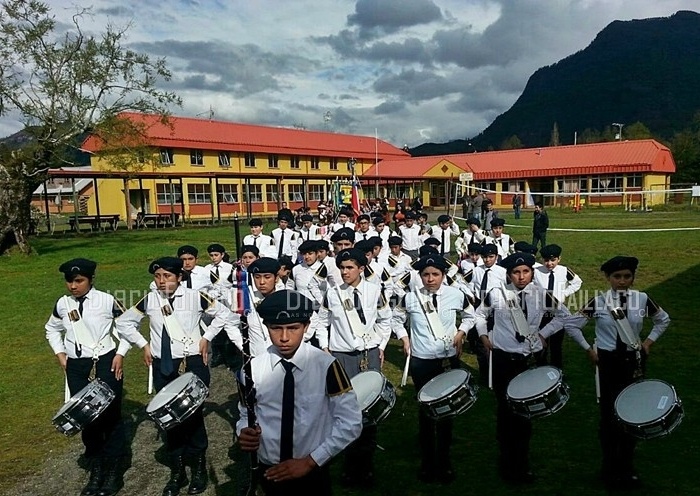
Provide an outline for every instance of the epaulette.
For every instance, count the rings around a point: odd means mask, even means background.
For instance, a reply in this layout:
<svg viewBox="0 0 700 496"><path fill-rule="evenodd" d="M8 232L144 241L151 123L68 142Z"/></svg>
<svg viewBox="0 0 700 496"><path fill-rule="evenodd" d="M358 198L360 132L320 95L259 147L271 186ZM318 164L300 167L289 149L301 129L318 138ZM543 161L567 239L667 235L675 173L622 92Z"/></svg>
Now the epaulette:
<svg viewBox="0 0 700 496"><path fill-rule="evenodd" d="M382 271L381 279L385 282L391 278L391 277L387 270L384 268Z"/></svg>
<svg viewBox="0 0 700 496"><path fill-rule="evenodd" d="M383 289L380 293L380 298L379 296L377 308L380 309L385 308L388 303L388 301L385 295Z"/></svg>
<svg viewBox="0 0 700 496"><path fill-rule="evenodd" d="M200 305L203 311L209 308L213 305L215 301L208 295L204 293L200 292Z"/></svg>
<svg viewBox="0 0 700 496"><path fill-rule="evenodd" d="M294 241L295 239L295 233L293 232L291 236L291 241Z"/></svg>
<svg viewBox="0 0 700 496"><path fill-rule="evenodd" d="M473 277L473 268L463 275L466 282L470 283Z"/></svg>
<svg viewBox="0 0 700 496"><path fill-rule="evenodd" d="M655 315L661 308L651 298L647 297L646 310L648 315L651 316Z"/></svg>
<svg viewBox="0 0 700 496"><path fill-rule="evenodd" d="M274 239L272 238L270 238L270 246L274 246Z"/></svg>
<svg viewBox="0 0 700 496"><path fill-rule="evenodd" d="M314 275L319 278L322 279L326 279L328 274L328 270L326 265L322 262L319 267L316 271Z"/></svg>
<svg viewBox="0 0 700 496"><path fill-rule="evenodd" d="M134 307L135 308L140 312L145 315L145 312L147 304L147 300L148 292L147 294L143 296L141 300L138 301Z"/></svg>
<svg viewBox="0 0 700 496"><path fill-rule="evenodd" d="M112 314L114 318L116 318L123 314L126 310L126 309L119 299L115 298L114 297L113 303L113 307Z"/></svg>
<svg viewBox="0 0 700 496"><path fill-rule="evenodd" d="M455 282L455 279L448 275L446 275L446 281L448 286L452 286Z"/></svg>
<svg viewBox="0 0 700 496"><path fill-rule="evenodd" d="M566 277L567 281L572 281L576 276L576 274L569 268L567 268L567 273Z"/></svg>
<svg viewBox="0 0 700 496"><path fill-rule="evenodd" d="M61 318L58 312L58 301L60 301L60 298L55 304L52 313L53 316L60 319Z"/></svg>
<svg viewBox="0 0 700 496"><path fill-rule="evenodd" d="M399 281L403 286L404 288L409 286L411 279L411 274L412 273L408 272L406 274L399 279Z"/></svg>
<svg viewBox="0 0 700 496"><path fill-rule="evenodd" d="M337 360L333 360L327 371L326 382L326 392L328 396L336 396L352 390L352 384L346 372L342 366Z"/></svg>
<svg viewBox="0 0 700 496"><path fill-rule="evenodd" d="M390 267L395 268L398 264L398 259L397 259L392 255L391 254L388 258L388 265L389 263Z"/></svg>
<svg viewBox="0 0 700 496"><path fill-rule="evenodd" d="M369 278L373 276L374 274L374 270L368 265L365 266L364 276L365 278Z"/></svg>

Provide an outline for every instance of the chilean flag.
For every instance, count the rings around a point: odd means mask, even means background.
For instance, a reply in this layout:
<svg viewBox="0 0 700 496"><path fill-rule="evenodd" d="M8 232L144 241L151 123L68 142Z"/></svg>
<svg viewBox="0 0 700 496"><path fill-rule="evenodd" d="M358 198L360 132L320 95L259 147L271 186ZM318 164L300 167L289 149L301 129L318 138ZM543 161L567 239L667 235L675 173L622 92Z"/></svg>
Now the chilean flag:
<svg viewBox="0 0 700 496"><path fill-rule="evenodd" d="M357 180L354 180L353 183L351 193L351 202L352 208L356 216L358 216L361 214L360 205L359 193Z"/></svg>

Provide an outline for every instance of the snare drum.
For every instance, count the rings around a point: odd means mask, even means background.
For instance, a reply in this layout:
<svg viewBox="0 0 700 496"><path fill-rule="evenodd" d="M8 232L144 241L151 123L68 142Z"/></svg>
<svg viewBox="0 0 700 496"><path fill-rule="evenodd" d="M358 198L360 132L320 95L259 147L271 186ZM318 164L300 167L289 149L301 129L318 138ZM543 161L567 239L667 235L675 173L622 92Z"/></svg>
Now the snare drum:
<svg viewBox="0 0 700 496"><path fill-rule="evenodd" d="M532 418L548 416L560 410L567 402L569 398L569 387L562 381L562 373L558 368L550 366L541 366L521 373L511 380L507 388L507 401L515 413L530 419Z"/></svg>
<svg viewBox="0 0 700 496"><path fill-rule="evenodd" d="M638 438L649 439L667 435L678 426L683 418L684 413L681 401L678 397L673 386L663 381L657 380L643 380L626 387L618 396L614 405L615 414L625 432Z"/></svg>
<svg viewBox="0 0 700 496"><path fill-rule="evenodd" d="M377 371L369 370L358 374L351 378L351 384L357 396L363 415L363 423L370 424L377 424L387 417L394 406L396 401L396 394L394 386L388 381L384 375Z"/></svg>
<svg viewBox="0 0 700 496"><path fill-rule="evenodd" d="M433 378L421 388L418 394L418 401L427 415L436 420L447 419L458 415L469 409L477 401L478 386L474 384L472 376L466 369L454 369L445 372Z"/></svg>
<svg viewBox="0 0 700 496"><path fill-rule="evenodd" d="M187 372L163 387L149 403L146 410L147 415L163 430L169 429L181 423L196 411L204 402L208 393L208 388L198 376L191 372Z"/></svg>
<svg viewBox="0 0 700 496"><path fill-rule="evenodd" d="M115 393L106 383L99 379L95 379L68 400L59 410L57 414L53 417L52 422L58 431L68 436L72 436L78 433L88 424L95 420L109 405L115 397Z"/></svg>

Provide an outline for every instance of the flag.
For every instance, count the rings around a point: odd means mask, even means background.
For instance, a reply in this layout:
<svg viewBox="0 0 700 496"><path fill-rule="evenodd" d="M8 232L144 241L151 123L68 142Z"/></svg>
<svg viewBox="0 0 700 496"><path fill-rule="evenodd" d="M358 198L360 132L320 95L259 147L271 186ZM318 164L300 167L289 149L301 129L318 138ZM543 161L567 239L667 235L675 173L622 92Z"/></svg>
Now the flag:
<svg viewBox="0 0 700 496"><path fill-rule="evenodd" d="M355 216L359 216L361 214L359 194L358 182L355 178L352 185L351 200L352 209L355 213Z"/></svg>

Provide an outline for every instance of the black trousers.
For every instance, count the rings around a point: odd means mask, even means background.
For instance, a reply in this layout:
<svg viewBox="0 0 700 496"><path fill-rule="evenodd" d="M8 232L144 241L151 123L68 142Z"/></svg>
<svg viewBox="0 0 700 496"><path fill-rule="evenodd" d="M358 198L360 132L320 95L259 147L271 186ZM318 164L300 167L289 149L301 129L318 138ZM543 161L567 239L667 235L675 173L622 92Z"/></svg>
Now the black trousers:
<svg viewBox="0 0 700 496"><path fill-rule="evenodd" d="M563 370L563 350L564 330L561 329L546 339L547 345L543 351L538 356L537 366L542 366L548 364Z"/></svg>
<svg viewBox="0 0 700 496"><path fill-rule="evenodd" d="M623 389L636 381L634 375L638 366L635 352L623 352L598 350L598 363L600 386L600 420L599 435L602 453L602 472L604 476L625 476L633 474L633 456L636 444L635 438L623 432L615 417L614 404L617 397Z"/></svg>
<svg viewBox="0 0 700 496"><path fill-rule="evenodd" d="M546 230L544 231L533 231L533 238L532 245L536 247L538 246L538 243L541 243L540 249L544 248L545 245L546 247L546 234L547 234Z"/></svg>
<svg viewBox="0 0 700 496"><path fill-rule="evenodd" d="M438 470L451 470L450 451L452 441L453 419L434 420L425 413L423 409L419 409L419 443L421 454L421 470L432 473ZM445 367L443 359L423 359L411 356L409 365L411 374L415 387L416 393L433 378L450 369L457 369L461 367L461 361L456 357L447 358L449 366Z"/></svg>
<svg viewBox="0 0 700 496"><path fill-rule="evenodd" d="M304 477L287 481L277 482L271 481L265 478L263 473L272 466L260 464L260 485L263 491L266 496L314 495L315 496L329 496L332 494L331 487L331 480L328 465L321 467L317 467Z"/></svg>
<svg viewBox="0 0 700 496"><path fill-rule="evenodd" d="M205 426L202 405L190 416L180 424L166 431L166 450L171 457L197 455L202 453L208 448L208 438ZM163 375L160 369L160 359L154 358L153 363L153 383L157 392L179 376L177 371L182 359L174 358L173 363L174 372L167 376ZM194 373L209 387L210 381L210 370L203 362L201 355L190 355L186 361L186 371Z"/></svg>
<svg viewBox="0 0 700 496"><path fill-rule="evenodd" d="M114 350L100 357L96 365L96 377L105 382L115 392L115 398L100 416L84 428L81 433L86 458L109 457L119 457L126 454L126 434L121 412L123 389L123 380L117 380L110 367L117 351ZM93 363L92 358L81 358L75 359L67 358L66 375L71 396L75 395L89 383L88 379Z"/></svg>
<svg viewBox="0 0 700 496"><path fill-rule="evenodd" d="M523 473L529 470L529 446L532 433L532 426L530 420L513 412L507 401L507 386L514 377L528 369L528 363L529 357L519 354L512 354L493 348L492 358L493 362L493 387L497 402L497 437L500 453L500 469L514 475Z"/></svg>

